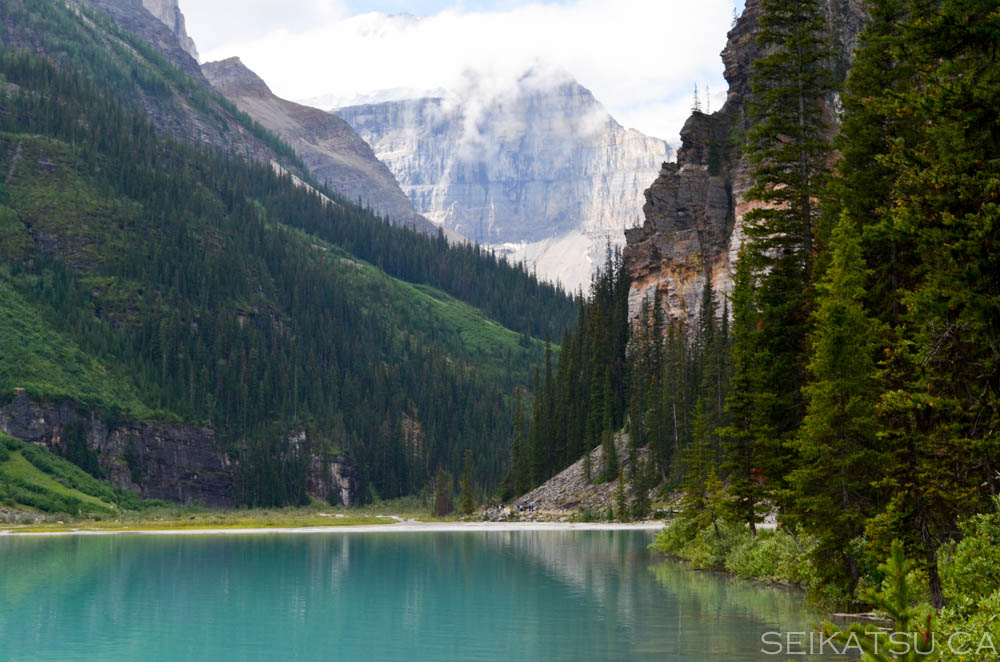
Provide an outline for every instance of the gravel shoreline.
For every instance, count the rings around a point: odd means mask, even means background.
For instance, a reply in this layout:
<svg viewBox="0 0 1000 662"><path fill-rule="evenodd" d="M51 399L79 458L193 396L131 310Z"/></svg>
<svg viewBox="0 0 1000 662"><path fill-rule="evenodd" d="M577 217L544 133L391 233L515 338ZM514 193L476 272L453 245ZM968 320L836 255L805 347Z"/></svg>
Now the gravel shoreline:
<svg viewBox="0 0 1000 662"><path fill-rule="evenodd" d="M1 531L0 536L14 536L135 535L164 535L289 534L358 533L388 533L411 532L442 533L481 532L575 531L658 530L664 526L660 521L633 523L578 523L556 522L425 522L407 520L394 523L359 525L296 527L230 528L193 528L189 529L123 530L78 529L59 531L33 531L20 533L15 530Z"/></svg>

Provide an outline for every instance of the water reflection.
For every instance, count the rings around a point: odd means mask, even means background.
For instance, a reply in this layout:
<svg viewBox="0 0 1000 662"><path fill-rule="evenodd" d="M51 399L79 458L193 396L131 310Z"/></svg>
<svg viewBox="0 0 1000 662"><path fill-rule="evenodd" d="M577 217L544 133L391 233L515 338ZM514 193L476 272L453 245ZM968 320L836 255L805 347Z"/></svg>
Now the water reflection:
<svg viewBox="0 0 1000 662"><path fill-rule="evenodd" d="M0 644L12 660L362 660L366 662L381 660L647 660L726 661L773 659L760 654L760 634L769 629L806 629L815 617L803 611L800 596L662 563L645 549L653 535L647 532L554 532L392 533L169 537L129 536L0 539Z"/></svg>

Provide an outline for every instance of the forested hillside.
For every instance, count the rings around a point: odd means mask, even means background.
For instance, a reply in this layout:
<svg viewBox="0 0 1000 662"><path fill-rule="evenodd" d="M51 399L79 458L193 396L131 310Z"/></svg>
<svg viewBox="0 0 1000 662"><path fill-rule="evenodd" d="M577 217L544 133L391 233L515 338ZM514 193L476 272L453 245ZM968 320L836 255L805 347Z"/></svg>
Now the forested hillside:
<svg viewBox="0 0 1000 662"><path fill-rule="evenodd" d="M361 471L362 497L391 497L420 490L439 466L458 474L464 449L473 450L476 483L487 488L506 471L514 389L530 387L530 369L542 360L544 334L561 332L577 305L557 289L471 246L450 247L445 240L394 227L343 200L334 200L276 173L270 164L163 132L134 100L157 94L206 110L226 103L95 11L45 1L3 4L7 33L27 31L43 54L7 48L0 52L0 170L4 175L0 193L0 332L5 340L0 358L0 396L8 400L20 388L34 398L76 402L87 419L181 422L210 426L239 466L236 489L243 504L303 502L311 456L336 452L352 456ZM133 46L104 52L107 42L92 35L112 34ZM289 152L276 138L249 124L278 153ZM306 447L288 440L305 431Z"/></svg>
<svg viewBox="0 0 1000 662"><path fill-rule="evenodd" d="M573 433L590 448L624 425L634 446L651 448L659 482L684 488L683 514L661 539L659 548L706 565L751 573L780 549L784 561L802 554L811 570L785 579L808 583L814 596L835 604L868 607L877 598L861 589L876 587L901 564L880 565L897 541L920 570L914 581L935 608L952 601L951 618L967 618L1000 587L994 580L973 599L956 587L954 550L982 544L1000 483L1000 360L1000 260L997 223L1000 219L1000 69L996 65L1000 19L993 2L870 0L870 17L846 78L837 75L824 3L761 0L755 38L762 54L754 63L743 152L750 165L746 223L731 295L722 298L706 285L700 322L692 328L664 317L661 302L647 299L637 322L598 350L595 317L615 318L624 303L604 293L621 291L614 268L598 284L565 342L558 368L544 382L531 419L529 449L550 460L518 483L534 485L576 458L565 453L565 422L578 418L576 401L563 395L567 385L582 383L583 408L603 419ZM757 531L766 512L776 512L782 532ZM842 115L830 117L827 102L836 91L843 100ZM637 469L629 479L637 495L649 477ZM595 480L612 478L615 471L594 467ZM995 548L980 560L995 569Z"/></svg>

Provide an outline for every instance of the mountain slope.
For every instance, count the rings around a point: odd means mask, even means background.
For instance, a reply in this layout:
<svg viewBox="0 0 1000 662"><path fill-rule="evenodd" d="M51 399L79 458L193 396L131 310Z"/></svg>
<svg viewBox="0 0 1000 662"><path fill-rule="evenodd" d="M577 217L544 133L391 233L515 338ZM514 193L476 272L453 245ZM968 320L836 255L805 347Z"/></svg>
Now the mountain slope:
<svg viewBox="0 0 1000 662"><path fill-rule="evenodd" d="M449 247L445 241L383 223L343 199L332 201L261 162L175 136L158 117L170 104L138 113L144 79L171 81L163 91L175 102L199 86L163 60L116 48L121 32L94 38L100 16L41 0L19 15L26 24L6 24L7 33L27 34L59 55L50 59L23 52L0 51L0 210L3 286L13 294L0 300L1 320L27 319L35 337L15 346L1 366L0 429L66 454L72 428L110 481L148 496L219 505L289 503L313 496L352 503L376 494L387 498L420 489L439 465L458 473L464 449L474 450L476 482L488 487L505 473L514 386L526 387L544 348L530 337L572 316L576 304L525 273L469 246ZM71 352L43 365L39 358L55 347ZM201 100L216 104L214 92L207 90ZM103 58L109 40L115 58ZM116 73L135 71L132 81Z"/></svg>
<svg viewBox="0 0 1000 662"><path fill-rule="evenodd" d="M220 95L214 92L195 61L181 45L176 34L144 8L141 0L72 0L57 5L47 0L7 0L0 4L0 41L7 49L27 49L47 56L92 75L110 89L126 107L147 117L158 130L194 144L212 146L242 157L265 162L273 161L306 179L307 172L293 151L240 112Z"/></svg>
<svg viewBox="0 0 1000 662"><path fill-rule="evenodd" d="M117 513L120 506L135 507L138 503L135 497L127 492L112 487L96 479L71 463L37 446L27 444L0 433L0 506L52 513L103 515Z"/></svg>
<svg viewBox="0 0 1000 662"><path fill-rule="evenodd" d="M672 151L665 142L621 127L585 88L562 75L536 70L524 75L512 89L498 93L473 86L454 97L398 101L334 109L374 148L376 155L389 166L418 211L434 221L473 240L494 247L517 260L525 260L544 277L560 281L571 289L588 285L593 267L602 263L606 244L622 245L624 231L638 220L644 192Z"/></svg>
<svg viewBox="0 0 1000 662"><path fill-rule="evenodd" d="M334 115L276 97L264 81L242 64L238 57L202 65L202 71L215 88L264 127L278 135L296 151L315 178L334 192L350 200L359 201L365 206L397 223L436 235L437 228L414 210L412 205L385 164L378 160L372 150L345 121Z"/></svg>

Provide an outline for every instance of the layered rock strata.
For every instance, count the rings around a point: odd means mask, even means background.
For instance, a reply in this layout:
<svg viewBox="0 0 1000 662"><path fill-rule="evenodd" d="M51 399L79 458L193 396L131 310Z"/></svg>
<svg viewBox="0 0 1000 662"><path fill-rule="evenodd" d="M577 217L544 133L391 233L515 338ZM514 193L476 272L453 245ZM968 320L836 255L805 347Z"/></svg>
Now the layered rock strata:
<svg viewBox="0 0 1000 662"><path fill-rule="evenodd" d="M72 424L82 424L88 449L96 453L102 473L109 482L147 498L216 507L233 507L239 464L237 458L226 450L211 427L188 425L107 421L68 402L35 401L19 390L11 402L0 407L0 431L26 442L37 444L58 455L64 455L66 450L65 430ZM345 457L310 451L307 476L307 489L312 497L336 504L356 505L358 501L358 472L353 462ZM293 439L300 444L306 443L305 435L300 433Z"/></svg>
<svg viewBox="0 0 1000 662"><path fill-rule="evenodd" d="M214 88L267 129L278 135L295 150L317 181L324 183L334 192L354 202L359 202L396 223L427 232L437 232L436 226L416 212L389 169L378 159L370 146L343 119L320 110L288 101L275 96L263 80L250 70L237 57L217 62L207 63L201 69Z"/></svg>
<svg viewBox="0 0 1000 662"><path fill-rule="evenodd" d="M711 280L719 302L731 291L733 269L744 239L744 216L756 204L745 199L750 185L750 166L740 147L750 126L747 115L752 64L759 53L756 38L761 0L747 0L745 10L730 32L722 57L729 86L726 103L720 110L710 115L695 111L682 129L676 164L666 164L651 187L645 193L644 224L626 231L625 266L634 278L630 296L630 315L637 318L644 302L659 299L669 317L688 323L690 329L701 313L702 293L706 280ZM827 0L826 8L838 58L830 65L845 72L865 19L862 0ZM831 121L836 122L836 97L826 100Z"/></svg>
<svg viewBox="0 0 1000 662"><path fill-rule="evenodd" d="M501 93L471 83L469 89L450 97L396 101L335 109L374 149L377 156L389 166L416 210L438 224L534 268L546 279L560 281L570 289L588 285L594 267L603 263L606 244L621 246L626 228L638 222L645 189L673 153L666 142L620 126L585 87L559 73L533 71L522 77L515 86Z"/></svg>

